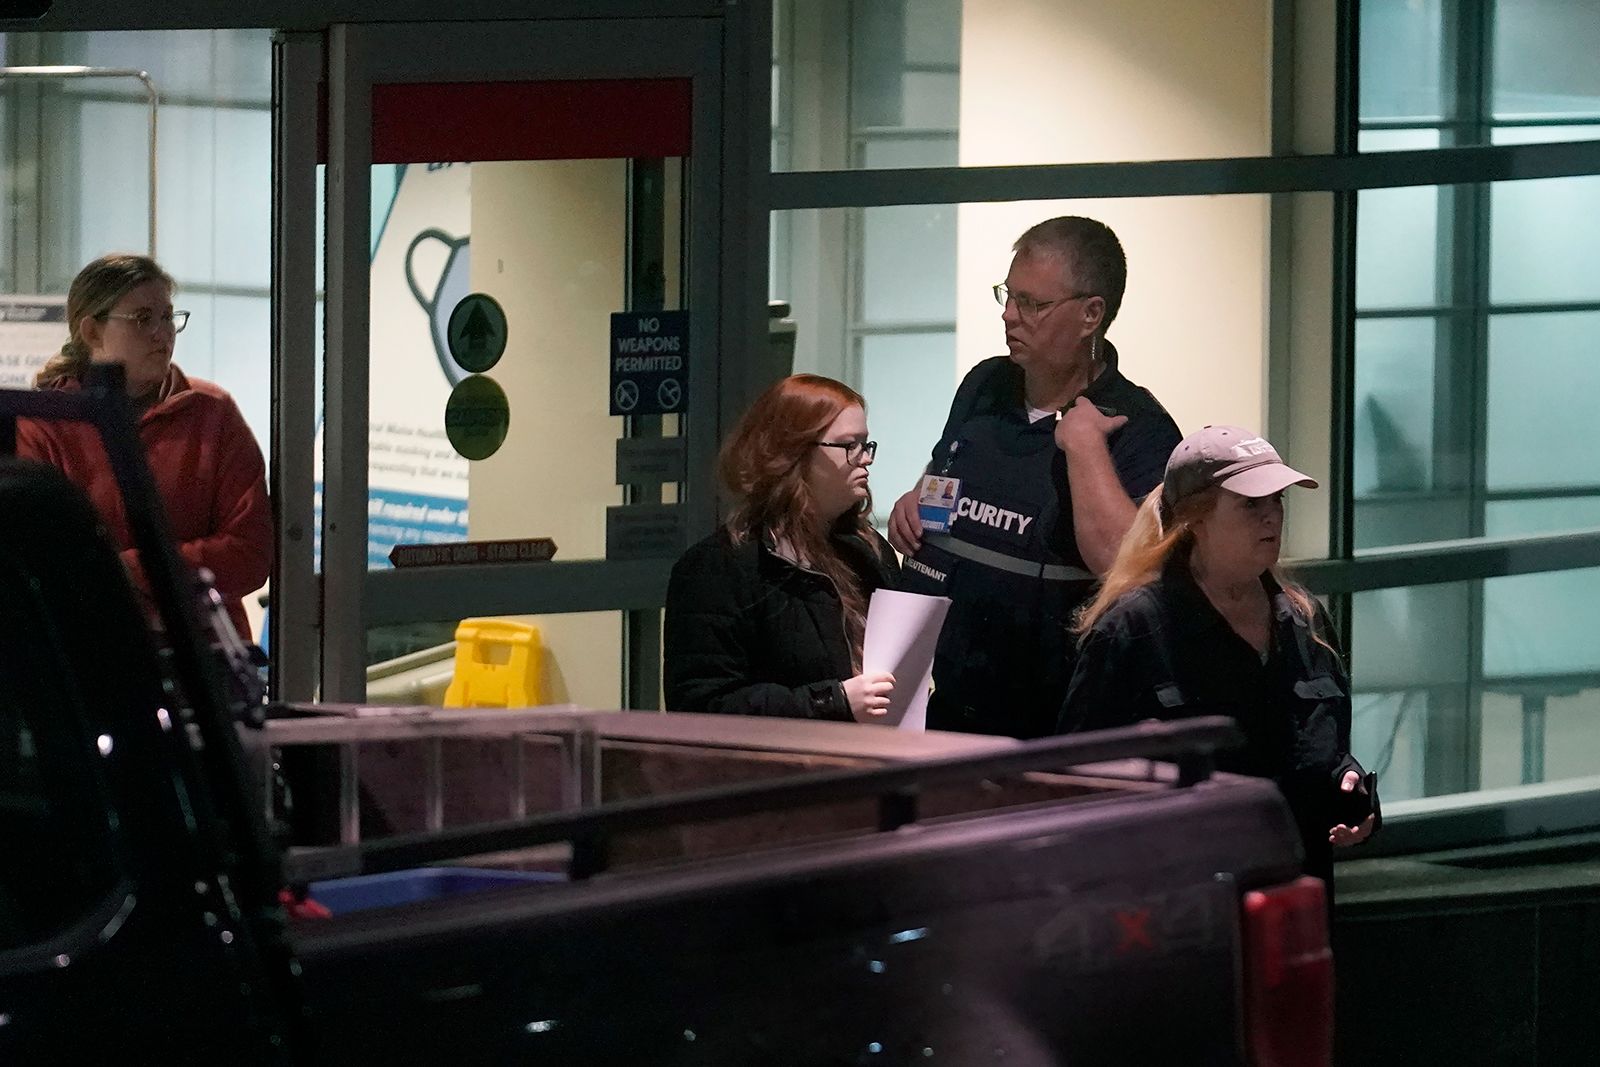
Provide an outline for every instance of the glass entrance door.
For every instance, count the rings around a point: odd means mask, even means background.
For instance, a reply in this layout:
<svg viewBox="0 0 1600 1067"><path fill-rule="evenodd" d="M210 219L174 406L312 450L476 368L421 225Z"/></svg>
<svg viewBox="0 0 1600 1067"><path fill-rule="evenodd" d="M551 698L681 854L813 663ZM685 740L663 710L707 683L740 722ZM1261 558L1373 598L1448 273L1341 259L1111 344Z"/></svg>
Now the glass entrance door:
<svg viewBox="0 0 1600 1067"><path fill-rule="evenodd" d="M369 665L447 643L463 618L507 615L537 628L541 648L539 702L658 707L659 615L670 565L688 538L702 536L715 520L710 484L718 401L712 353L718 298L716 40L696 24L677 21L335 27L327 39L325 399L313 461L320 470L321 596L318 679L323 700L363 700Z"/></svg>

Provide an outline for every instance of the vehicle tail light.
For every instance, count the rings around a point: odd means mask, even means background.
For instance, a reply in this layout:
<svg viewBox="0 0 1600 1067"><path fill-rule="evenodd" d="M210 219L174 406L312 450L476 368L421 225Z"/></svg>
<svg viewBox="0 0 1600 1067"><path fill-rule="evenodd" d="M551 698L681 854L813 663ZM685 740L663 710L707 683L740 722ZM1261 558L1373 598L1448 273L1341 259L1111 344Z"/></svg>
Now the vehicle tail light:
<svg viewBox="0 0 1600 1067"><path fill-rule="evenodd" d="M1243 901L1244 1026L1249 1062L1257 1067L1324 1067L1332 1063L1334 989L1332 956L1329 944L1325 889L1320 879L1307 876L1287 884L1245 894Z"/></svg>

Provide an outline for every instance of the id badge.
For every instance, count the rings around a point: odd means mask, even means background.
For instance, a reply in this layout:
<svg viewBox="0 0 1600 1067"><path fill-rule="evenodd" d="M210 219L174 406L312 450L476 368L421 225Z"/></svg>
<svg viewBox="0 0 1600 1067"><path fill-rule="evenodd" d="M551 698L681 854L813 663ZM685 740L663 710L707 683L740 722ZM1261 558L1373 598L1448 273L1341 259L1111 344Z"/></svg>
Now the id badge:
<svg viewBox="0 0 1600 1067"><path fill-rule="evenodd" d="M930 474L923 477L919 486L918 505L919 518L925 531L940 533L949 532L953 523L953 519L960 497L961 480L946 475Z"/></svg>

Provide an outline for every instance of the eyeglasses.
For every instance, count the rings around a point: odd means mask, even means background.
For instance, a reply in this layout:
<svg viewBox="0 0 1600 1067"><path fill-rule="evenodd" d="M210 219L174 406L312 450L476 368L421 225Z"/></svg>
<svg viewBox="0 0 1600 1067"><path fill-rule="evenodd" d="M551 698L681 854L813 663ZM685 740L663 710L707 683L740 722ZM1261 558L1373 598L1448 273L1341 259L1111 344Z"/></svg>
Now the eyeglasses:
<svg viewBox="0 0 1600 1067"><path fill-rule="evenodd" d="M996 302L1004 308L1008 302L1015 304L1020 315L1025 318L1032 319L1047 309L1061 303L1090 297L1098 294L1084 292L1071 294L1054 300L1038 301L1024 295L1012 292L1005 283L993 285L992 290Z"/></svg>
<svg viewBox="0 0 1600 1067"><path fill-rule="evenodd" d="M847 463L858 464L871 463L875 458L878 445L876 441L855 441L827 442L817 442L819 447L837 448L844 449Z"/></svg>
<svg viewBox="0 0 1600 1067"><path fill-rule="evenodd" d="M150 332L153 326L159 325L163 328L171 328L175 334L183 332L191 313L183 310L171 311L159 316L147 310L142 310L134 313L106 313L100 317L106 319L119 319L133 323L136 329L141 332Z"/></svg>

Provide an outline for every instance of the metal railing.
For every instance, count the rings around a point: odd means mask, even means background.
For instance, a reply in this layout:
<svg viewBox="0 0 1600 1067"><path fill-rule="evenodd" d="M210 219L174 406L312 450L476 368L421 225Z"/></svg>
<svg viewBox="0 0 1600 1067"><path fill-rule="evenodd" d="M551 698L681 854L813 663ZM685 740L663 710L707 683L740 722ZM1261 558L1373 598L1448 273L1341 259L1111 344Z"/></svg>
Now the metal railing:
<svg viewBox="0 0 1600 1067"><path fill-rule="evenodd" d="M1344 594L1381 589L1457 582L1600 566L1600 528L1529 536L1481 537L1362 550L1349 559L1288 560L1284 566L1314 594Z"/></svg>

